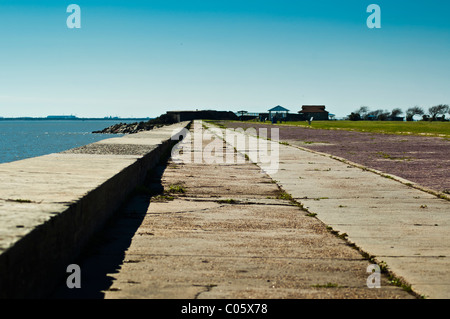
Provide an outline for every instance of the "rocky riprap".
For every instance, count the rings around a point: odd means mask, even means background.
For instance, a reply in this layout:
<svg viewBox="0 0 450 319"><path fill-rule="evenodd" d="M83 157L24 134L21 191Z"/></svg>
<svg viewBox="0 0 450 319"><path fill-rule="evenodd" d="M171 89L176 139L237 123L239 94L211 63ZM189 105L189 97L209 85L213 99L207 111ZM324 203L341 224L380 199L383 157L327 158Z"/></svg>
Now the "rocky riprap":
<svg viewBox="0 0 450 319"><path fill-rule="evenodd" d="M118 123L99 131L95 131L91 133L108 134L132 134L137 133L143 131L147 131L166 125L174 124L175 123L172 117L168 116L166 113L154 119L152 119L146 122L124 123Z"/></svg>
<svg viewBox="0 0 450 319"><path fill-rule="evenodd" d="M156 127L160 127L164 125L162 124L150 124L147 122L137 122L135 123L129 123L131 124L123 123L118 123L99 131L95 131L92 133L107 134L131 134L138 133L138 132L151 130Z"/></svg>

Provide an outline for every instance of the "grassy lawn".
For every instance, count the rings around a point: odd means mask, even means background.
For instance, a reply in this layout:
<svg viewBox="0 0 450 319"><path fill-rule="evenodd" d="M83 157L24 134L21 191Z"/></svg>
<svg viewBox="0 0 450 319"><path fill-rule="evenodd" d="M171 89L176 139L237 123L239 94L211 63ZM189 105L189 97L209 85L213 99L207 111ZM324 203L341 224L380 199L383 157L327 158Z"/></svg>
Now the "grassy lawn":
<svg viewBox="0 0 450 319"><path fill-rule="evenodd" d="M288 125L309 127L314 129L345 130L391 134L414 135L437 136L450 138L450 122L424 122L426 121L408 122L382 121L313 121L310 126L305 120L300 122L289 122L275 125L290 126ZM271 124L267 122L264 124Z"/></svg>

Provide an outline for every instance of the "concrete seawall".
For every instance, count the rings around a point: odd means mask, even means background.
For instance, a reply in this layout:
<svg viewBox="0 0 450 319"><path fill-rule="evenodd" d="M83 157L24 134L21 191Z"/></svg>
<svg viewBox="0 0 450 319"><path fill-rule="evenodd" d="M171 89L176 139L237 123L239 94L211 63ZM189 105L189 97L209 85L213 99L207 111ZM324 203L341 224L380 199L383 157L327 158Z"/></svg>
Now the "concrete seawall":
<svg viewBox="0 0 450 319"><path fill-rule="evenodd" d="M99 230L137 186L143 182L147 174L171 148L178 141L177 134L190 123L183 122L150 131L105 140L72 150L0 165L0 298L42 298L47 296L59 282L69 275L66 271L68 265L72 263L95 233Z"/></svg>

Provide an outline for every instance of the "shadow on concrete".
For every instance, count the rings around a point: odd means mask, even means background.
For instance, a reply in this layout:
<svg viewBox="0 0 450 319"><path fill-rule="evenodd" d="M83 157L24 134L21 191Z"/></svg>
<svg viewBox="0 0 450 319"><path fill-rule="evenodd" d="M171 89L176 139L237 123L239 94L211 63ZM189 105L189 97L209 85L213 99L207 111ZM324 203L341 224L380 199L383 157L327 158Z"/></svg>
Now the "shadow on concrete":
<svg viewBox="0 0 450 319"><path fill-rule="evenodd" d="M126 251L129 247L133 237L140 226L147 212L152 197L163 193L164 189L161 183L161 179L167 165L166 161L155 167L148 175L146 182L141 186L137 187L135 191L107 224L101 232L92 239L89 245L78 259L74 263L80 266L81 275L80 278L81 288L68 288L66 283L67 277L73 279L72 272L68 272L66 278L49 298L52 299L103 299L106 291L110 288L113 282L113 278L109 274L117 273L120 269L122 264L134 261L130 260L124 260Z"/></svg>

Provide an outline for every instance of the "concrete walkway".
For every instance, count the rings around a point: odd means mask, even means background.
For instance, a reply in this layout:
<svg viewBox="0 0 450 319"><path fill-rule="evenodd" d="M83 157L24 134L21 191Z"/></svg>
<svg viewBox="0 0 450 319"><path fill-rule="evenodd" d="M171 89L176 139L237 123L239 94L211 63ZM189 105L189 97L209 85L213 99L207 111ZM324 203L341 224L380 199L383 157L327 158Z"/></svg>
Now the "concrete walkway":
<svg viewBox="0 0 450 319"><path fill-rule="evenodd" d="M391 272L411 286L413 292L428 298L450 298L450 205L449 201L408 186L406 181L400 182L334 159L327 155L292 146L270 142L274 147L278 148L278 170L268 170L269 175L288 193L311 213L315 213L318 219L338 232L365 252L373 256L379 264L386 265ZM258 153L258 138L246 135L248 142L246 148L239 150L250 156ZM228 135L224 137L230 142Z"/></svg>
<svg viewBox="0 0 450 319"><path fill-rule="evenodd" d="M330 232L319 219L310 216L287 197L267 174L262 174L260 168L212 135L204 135L201 131L201 122L196 121L193 126L200 130L191 132L196 142L186 139L180 144L182 152L172 158L167 168L160 167L142 190L123 208L120 216L103 234L80 265L83 274L81 290L61 289L54 297L143 298L186 299L271 298L415 298L411 294L389 283L385 275L381 274L381 288L367 288L369 261L343 239ZM221 164L213 161L218 157L208 156L213 145L227 161Z"/></svg>

